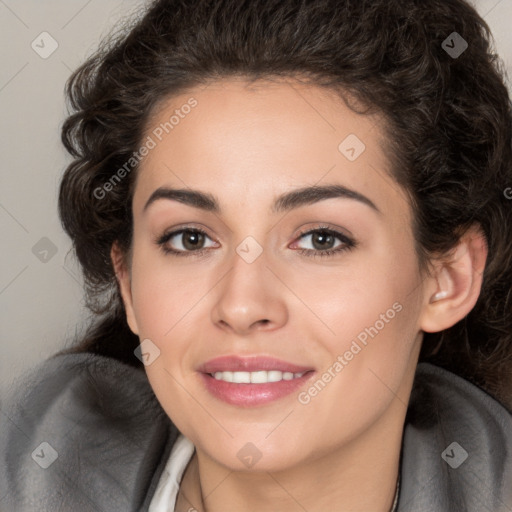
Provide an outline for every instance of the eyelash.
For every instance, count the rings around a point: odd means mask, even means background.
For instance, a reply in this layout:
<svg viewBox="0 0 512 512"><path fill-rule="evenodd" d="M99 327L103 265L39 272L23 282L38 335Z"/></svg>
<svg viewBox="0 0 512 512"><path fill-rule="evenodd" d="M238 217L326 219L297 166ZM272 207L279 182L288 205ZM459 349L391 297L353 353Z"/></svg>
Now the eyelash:
<svg viewBox="0 0 512 512"><path fill-rule="evenodd" d="M298 240L307 235L313 234L317 232L321 232L328 235L332 235L344 243L335 249L320 250L308 249L296 249L300 254L305 256L314 258L319 257L331 257L337 254L354 249L357 245L355 241L349 238L345 235L326 226L322 226L309 230L301 231L296 239ZM159 245L165 254L182 257L194 256L199 257L205 253L209 248L205 248L194 251L179 251L165 247L165 245L170 239L179 234L192 232L193 233L199 233L209 238L206 232L198 228L181 228L181 229L164 234L156 240L156 244Z"/></svg>

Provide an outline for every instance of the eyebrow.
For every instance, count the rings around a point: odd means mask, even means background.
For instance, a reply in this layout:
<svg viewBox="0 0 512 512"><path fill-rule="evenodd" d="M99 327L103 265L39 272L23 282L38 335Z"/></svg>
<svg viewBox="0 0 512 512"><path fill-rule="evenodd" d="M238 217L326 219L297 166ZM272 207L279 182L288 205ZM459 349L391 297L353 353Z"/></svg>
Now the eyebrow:
<svg viewBox="0 0 512 512"><path fill-rule="evenodd" d="M273 213L286 212L299 207L316 203L331 198L339 198L356 200L368 206L380 214L381 212L378 208L369 198L358 192L341 185L335 184L330 185L312 186L297 189L283 194L275 199L271 209ZM162 199L173 200L209 212L220 214L221 210L219 202L213 195L196 190L190 189L176 189L165 187L160 187L151 194L143 209L143 212L147 210L150 205L156 201Z"/></svg>

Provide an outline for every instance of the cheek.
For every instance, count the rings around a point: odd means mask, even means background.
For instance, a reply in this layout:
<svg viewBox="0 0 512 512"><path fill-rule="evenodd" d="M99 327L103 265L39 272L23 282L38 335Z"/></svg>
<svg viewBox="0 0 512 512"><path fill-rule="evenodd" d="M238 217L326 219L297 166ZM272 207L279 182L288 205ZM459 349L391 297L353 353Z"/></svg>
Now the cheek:
<svg viewBox="0 0 512 512"><path fill-rule="evenodd" d="M191 272L178 264L173 264L169 257L163 257L152 251L140 251L134 253L132 269L132 297L134 311L140 331L140 335L162 341L170 337L175 329L187 322L187 316L199 302L204 294L204 281L198 273Z"/></svg>
<svg viewBox="0 0 512 512"><path fill-rule="evenodd" d="M132 266L132 296L134 313L138 324L140 340L149 339L156 347L157 355L150 364L144 367L150 384L157 398L167 414L179 428L190 430L189 416L182 412L190 407L190 396L183 392L183 383L188 378L191 364L190 351L191 333L197 332L198 327L196 309L204 293L204 284L196 274L181 271L179 265L173 265L167 258L156 255L154 251L140 250L140 252L134 251Z"/></svg>
<svg viewBox="0 0 512 512"><path fill-rule="evenodd" d="M415 299L418 295L421 282L415 257L412 252L397 254L361 254L352 256L345 266L334 270L324 269L299 280L294 285L294 289L308 307L317 317L312 324L318 326L317 333L323 332L322 338L330 347L330 352L348 349L352 340L358 337L364 342L365 338L372 338L368 331L374 334L376 329L380 338L392 337L397 331L401 331L409 324L415 324L415 317L418 313Z"/></svg>
<svg viewBox="0 0 512 512"><path fill-rule="evenodd" d="M339 288L337 294L331 290L328 295L336 298L330 301L319 302L311 305L329 328L329 332L320 323L311 333L321 344L324 355L318 377L325 382L304 390L299 401L302 413L315 418L321 424L327 425L325 432L326 438L338 438L341 432L355 434L355 427L363 430L385 411L396 397L399 408L401 401L407 404L407 397L401 397L403 380L415 363L411 356L416 345L418 329L417 320L420 308L419 293L420 282L414 259L402 258L400 268L390 260L378 268L367 267L367 271L346 277L345 282L333 285L326 279L323 285Z"/></svg>
<svg viewBox="0 0 512 512"><path fill-rule="evenodd" d="M343 378L338 380L340 390L346 385L353 389L354 407L359 399L379 402L386 399L388 393L387 388L396 389L411 365L411 354L416 345L418 331L418 320L421 308L421 280L414 253L387 256L379 259L380 264L370 265L354 275L344 288L343 295L337 302L338 311L329 318L336 336L323 338L330 341L328 348L333 363L340 354L343 359ZM386 383L385 387L379 379Z"/></svg>
<svg viewBox="0 0 512 512"><path fill-rule="evenodd" d="M311 398L310 414L322 416L325 410L329 411L335 424L350 431L350 424L346 422L347 418L359 418L362 423L372 421L374 415L385 410L394 395L390 390L398 391L406 374L414 363L411 356L416 347L418 329L417 322L421 306L420 296L421 282L414 253L383 256L373 262L369 261L342 276L336 283L326 278L319 283L326 292L323 299L311 303L311 307L323 321L324 325L317 322L310 336L318 340L324 354L319 377L327 371L330 375L325 376L329 383L316 397L310 397L306 389L305 400ZM367 404L365 408L359 407L362 403ZM330 421L327 414L324 421Z"/></svg>

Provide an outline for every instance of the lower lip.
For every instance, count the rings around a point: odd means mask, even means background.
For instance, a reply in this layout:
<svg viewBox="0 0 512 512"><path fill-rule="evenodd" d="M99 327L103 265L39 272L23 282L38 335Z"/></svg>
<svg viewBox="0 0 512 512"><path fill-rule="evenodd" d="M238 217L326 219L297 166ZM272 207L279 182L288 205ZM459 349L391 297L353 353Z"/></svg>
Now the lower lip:
<svg viewBox="0 0 512 512"><path fill-rule="evenodd" d="M251 407L266 404L275 401L296 391L308 380L314 375L315 371L310 371L305 373L302 377L274 382L257 384L239 383L234 383L218 380L208 374L204 373L200 374L207 389L213 396L229 404L244 407Z"/></svg>

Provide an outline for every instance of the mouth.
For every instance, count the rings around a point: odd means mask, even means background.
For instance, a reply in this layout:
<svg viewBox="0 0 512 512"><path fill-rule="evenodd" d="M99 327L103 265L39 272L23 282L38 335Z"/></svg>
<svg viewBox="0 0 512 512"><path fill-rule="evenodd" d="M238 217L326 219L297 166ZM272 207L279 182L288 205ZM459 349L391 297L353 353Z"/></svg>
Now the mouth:
<svg viewBox="0 0 512 512"><path fill-rule="evenodd" d="M316 372L313 368L298 365L274 358L263 356L246 357L230 356L223 356L209 361L198 368L202 382L207 392L223 402L240 407L252 407L267 404L281 399L296 391L308 381Z"/></svg>
<svg viewBox="0 0 512 512"><path fill-rule="evenodd" d="M288 381L300 378L307 372L300 372L296 373L290 372L285 372L277 370L267 371L262 370L258 371L249 372L241 371L221 371L207 374L209 375L217 380L221 380L221 381L239 384L263 384L282 381L284 380Z"/></svg>

